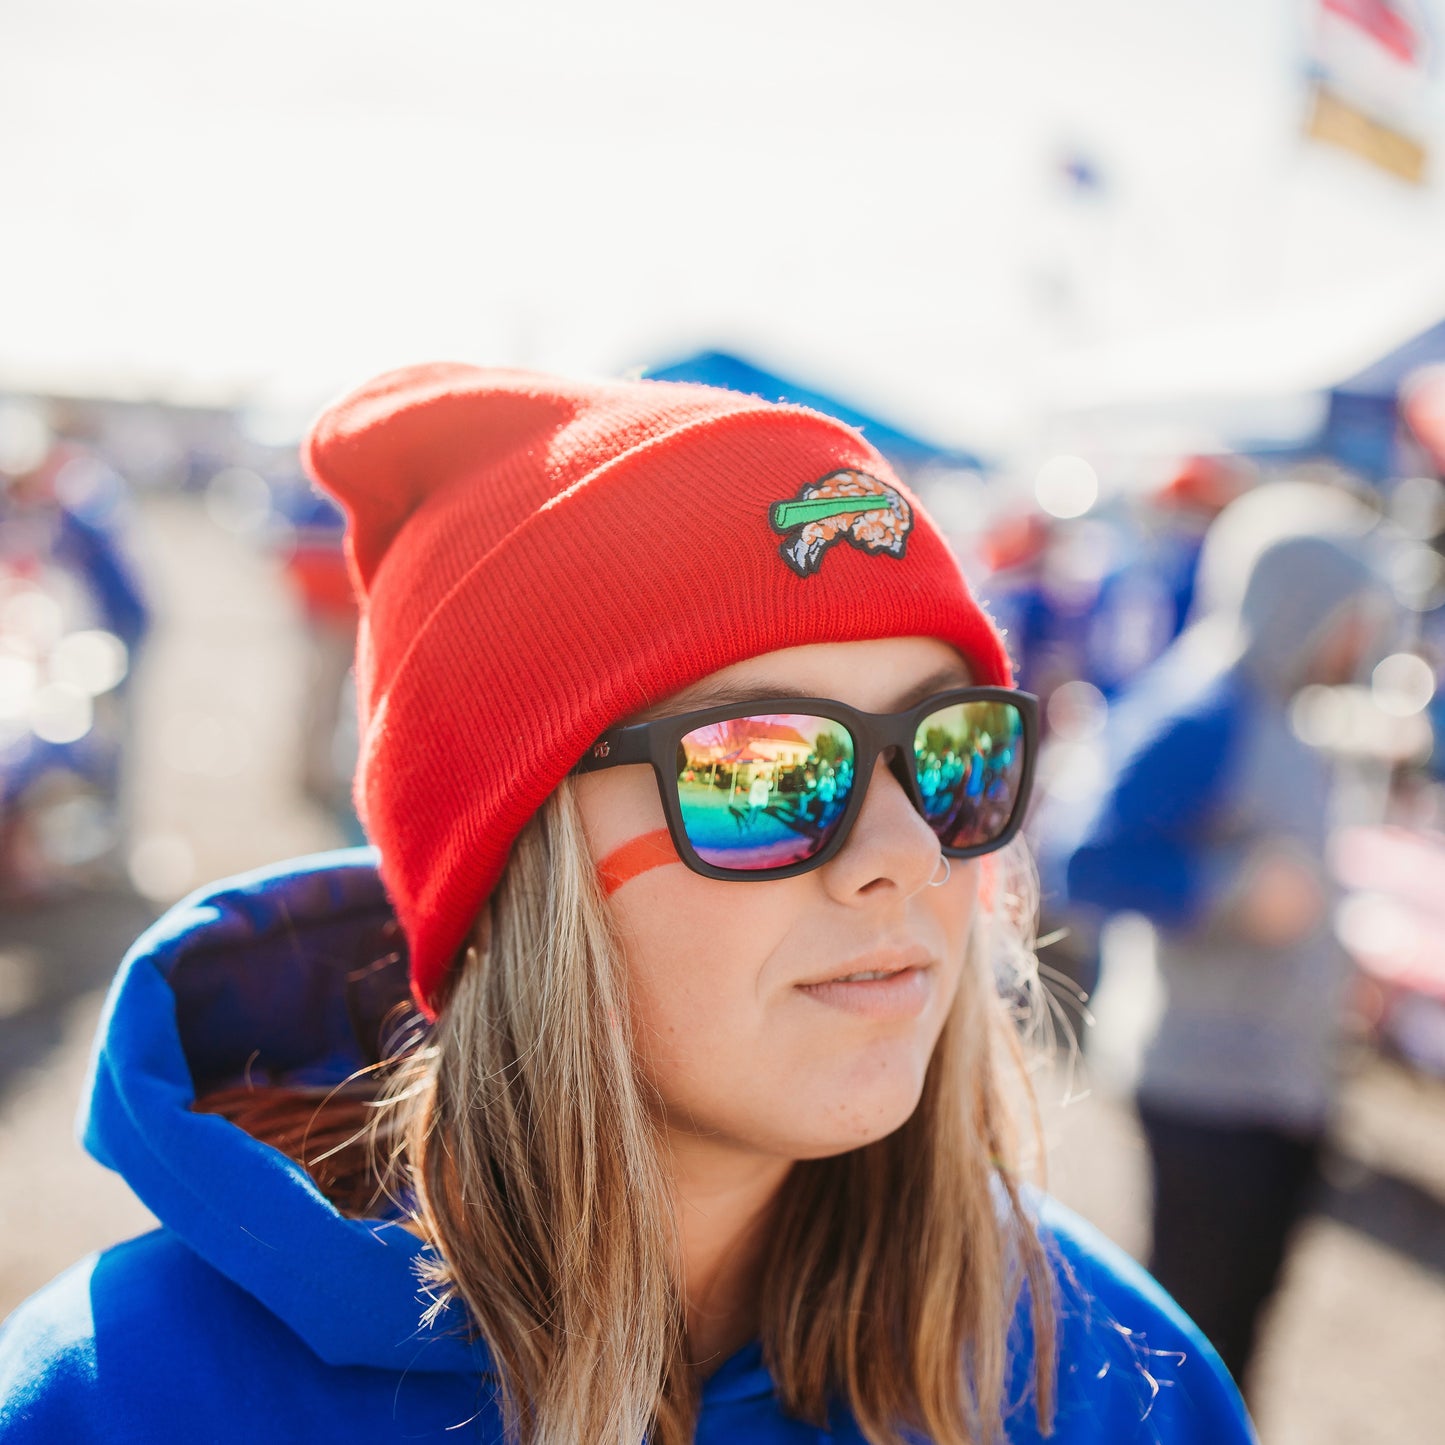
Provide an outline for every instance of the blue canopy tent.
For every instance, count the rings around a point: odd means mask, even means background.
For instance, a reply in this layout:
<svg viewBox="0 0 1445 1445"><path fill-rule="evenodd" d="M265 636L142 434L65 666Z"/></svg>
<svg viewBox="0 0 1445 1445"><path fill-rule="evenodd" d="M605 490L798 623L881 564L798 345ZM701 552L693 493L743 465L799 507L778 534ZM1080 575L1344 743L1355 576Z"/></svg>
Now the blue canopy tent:
<svg viewBox="0 0 1445 1445"><path fill-rule="evenodd" d="M1397 397L1401 383L1419 367L1445 361L1445 321L1441 321L1393 350L1359 372L1329 390L1327 416L1316 449L1373 480L1381 481L1396 473L1398 427Z"/></svg>
<svg viewBox="0 0 1445 1445"><path fill-rule="evenodd" d="M762 369L732 354L706 349L666 365L648 369L644 374L650 379L708 384L764 398L806 406L834 417L859 430L898 470L907 473L929 466L984 472L984 462L975 454L938 445L882 421L832 397Z"/></svg>

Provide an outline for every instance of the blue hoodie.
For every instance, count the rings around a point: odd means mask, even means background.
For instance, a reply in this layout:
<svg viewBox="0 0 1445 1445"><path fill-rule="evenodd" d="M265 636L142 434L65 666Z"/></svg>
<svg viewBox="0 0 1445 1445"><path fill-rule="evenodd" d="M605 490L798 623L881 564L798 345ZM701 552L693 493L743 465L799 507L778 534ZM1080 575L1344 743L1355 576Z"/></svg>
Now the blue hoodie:
<svg viewBox="0 0 1445 1445"><path fill-rule="evenodd" d="M124 1176L162 1223L156 1231L84 1259L19 1308L0 1332L0 1443L179 1442L500 1442L501 1431L486 1348L467 1339L455 1310L424 1329L416 1267L426 1247L397 1223L344 1218L296 1164L223 1118L190 1110L196 1093L249 1074L259 1080L316 1083L340 1080L367 1060L357 1044L382 1013L380 974L365 964L395 952L395 926L368 850L353 850L262 870L193 895L146 932L125 959L102 1020L82 1129L89 1152ZM1252 1439L1237 1393L1208 1344L1145 1273L1078 1219L1046 1199L1039 1214L1057 1255L1062 1303L1059 1444L1153 1442L1163 1445L1232 1445ZM852 1418L840 1410L829 1433L785 1417L756 1343L727 1361L704 1385L698 1442L862 1442ZM1028 1389L1033 1353L1024 1309L1014 1334L1011 1442L1038 1440Z"/></svg>

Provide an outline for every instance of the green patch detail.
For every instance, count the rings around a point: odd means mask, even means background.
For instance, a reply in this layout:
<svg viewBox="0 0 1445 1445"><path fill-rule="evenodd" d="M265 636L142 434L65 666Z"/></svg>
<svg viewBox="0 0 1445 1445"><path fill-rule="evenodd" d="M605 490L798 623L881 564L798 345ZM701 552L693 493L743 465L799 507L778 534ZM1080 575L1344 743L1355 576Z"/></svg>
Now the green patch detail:
<svg viewBox="0 0 1445 1445"><path fill-rule="evenodd" d="M777 530L782 531L844 513L850 514L887 508L888 502L885 497L874 495L792 500L774 503L771 512L771 524Z"/></svg>

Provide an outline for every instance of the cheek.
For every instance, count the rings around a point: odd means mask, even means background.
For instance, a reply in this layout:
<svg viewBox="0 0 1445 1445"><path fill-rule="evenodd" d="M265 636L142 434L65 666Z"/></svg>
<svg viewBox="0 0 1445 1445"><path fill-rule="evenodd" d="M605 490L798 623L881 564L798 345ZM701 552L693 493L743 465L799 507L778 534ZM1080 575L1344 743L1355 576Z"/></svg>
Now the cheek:
<svg viewBox="0 0 1445 1445"><path fill-rule="evenodd" d="M705 879L676 863L635 878L613 896L610 905L625 952L634 1039L644 1069L669 1109L694 1110L707 1107L709 1097L729 1091L765 1049L766 1007L759 983L766 960L786 936L792 913L765 885L733 884Z"/></svg>

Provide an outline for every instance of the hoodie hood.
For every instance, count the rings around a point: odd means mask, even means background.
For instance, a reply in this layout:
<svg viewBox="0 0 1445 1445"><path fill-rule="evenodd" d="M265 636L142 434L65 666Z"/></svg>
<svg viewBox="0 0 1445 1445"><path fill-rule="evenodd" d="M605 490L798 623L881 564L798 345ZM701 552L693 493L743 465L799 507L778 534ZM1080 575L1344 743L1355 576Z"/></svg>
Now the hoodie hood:
<svg viewBox="0 0 1445 1445"><path fill-rule="evenodd" d="M322 1085L340 1082L380 1052L385 1017L408 990L405 952L370 849L309 857L213 885L180 903L140 938L124 960L103 1015L81 1127L90 1153L121 1173L166 1227L156 1234L84 1261L22 1309L0 1337L0 1431L6 1439L5 1380L23 1378L24 1441L103 1437L129 1441L288 1439L500 1439L495 1404L476 1393L492 1371L484 1346L468 1341L456 1308L425 1330L417 1269L430 1252L398 1222L342 1217L299 1166L224 1118L191 1110L197 1094L241 1081ZM1251 1438L1235 1393L1210 1349L1139 1268L1048 1199L1039 1199L1039 1222L1058 1260L1061 1377L1056 1445L1150 1438L1181 1445L1244 1445ZM724 1362L702 1385L698 1445L781 1445L826 1438L840 1445L864 1445L861 1431L840 1404L829 1432L785 1417L757 1340ZM1012 1332L1010 1440L1037 1443L1029 1394L1034 1347L1023 1305ZM287 1327L275 1331L240 1308L233 1293L196 1278L215 1270ZM291 1335L333 1370L314 1370L288 1346ZM174 1257L195 1255L211 1270L178 1268Z"/></svg>
<svg viewBox="0 0 1445 1445"><path fill-rule="evenodd" d="M190 1109L197 1095L250 1078L258 1083L324 1085L340 1082L380 1055L383 1020L394 1002L408 997L405 952L369 848L306 858L216 884L179 903L136 941L123 962L103 1013L80 1123L84 1145L97 1160L120 1173L154 1214L206 1262L254 1296L328 1363L414 1371L480 1371L487 1364L482 1346L467 1341L456 1311L445 1312L429 1331L418 1326L427 1303L416 1272L428 1248L397 1222L350 1220L335 1209L300 1166L223 1118Z"/></svg>
<svg viewBox="0 0 1445 1445"><path fill-rule="evenodd" d="M1386 546L1372 510L1337 488L1306 482L1268 483L1228 506L1210 530L1201 554L1194 619L1214 638L1225 640L1254 679L1270 692L1287 695L1300 686L1315 649L1331 625L1352 605L1364 603L1382 622L1388 612L1388 591L1376 564Z"/></svg>

